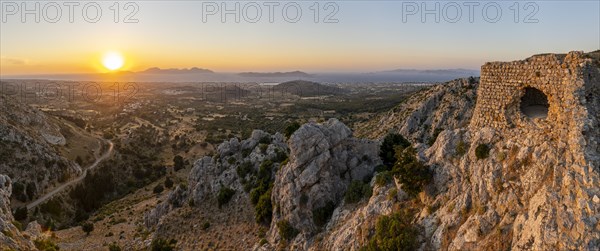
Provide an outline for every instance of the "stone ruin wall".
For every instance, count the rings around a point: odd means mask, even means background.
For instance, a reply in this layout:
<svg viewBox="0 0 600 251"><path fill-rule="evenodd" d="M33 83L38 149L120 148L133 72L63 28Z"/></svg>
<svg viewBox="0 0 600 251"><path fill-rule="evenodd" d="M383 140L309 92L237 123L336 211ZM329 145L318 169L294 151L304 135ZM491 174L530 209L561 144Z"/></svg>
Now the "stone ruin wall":
<svg viewBox="0 0 600 251"><path fill-rule="evenodd" d="M477 95L477 101L473 117L471 121L471 127L479 128L484 127L491 127L502 130L518 127L528 129L539 129L548 132L567 132L580 120L589 117L585 108L586 98L590 100L590 95L598 95L600 76L598 67L593 64L591 60L586 58L582 52L571 52L567 54L553 54L537 55L521 61L507 62L491 62L482 66L480 83ZM535 88L543 92L548 97L549 109L547 119L531 119L522 114L520 108L521 99L525 93L527 87Z"/></svg>

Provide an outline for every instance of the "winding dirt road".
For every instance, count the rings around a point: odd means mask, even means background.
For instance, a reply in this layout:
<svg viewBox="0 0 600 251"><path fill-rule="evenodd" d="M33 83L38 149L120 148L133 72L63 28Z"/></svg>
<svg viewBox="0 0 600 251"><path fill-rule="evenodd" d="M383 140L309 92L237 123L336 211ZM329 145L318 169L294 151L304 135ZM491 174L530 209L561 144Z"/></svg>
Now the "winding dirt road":
<svg viewBox="0 0 600 251"><path fill-rule="evenodd" d="M102 162L112 154L114 145L111 141L108 141L109 145L109 149L103 155L96 159L96 161L83 171L83 173L78 177L55 188L41 197L32 202L26 205L28 210L33 208L46 201L56 194L62 191L66 188L74 184L79 182L85 178L88 172L88 171L92 170L98 166L98 164Z"/></svg>

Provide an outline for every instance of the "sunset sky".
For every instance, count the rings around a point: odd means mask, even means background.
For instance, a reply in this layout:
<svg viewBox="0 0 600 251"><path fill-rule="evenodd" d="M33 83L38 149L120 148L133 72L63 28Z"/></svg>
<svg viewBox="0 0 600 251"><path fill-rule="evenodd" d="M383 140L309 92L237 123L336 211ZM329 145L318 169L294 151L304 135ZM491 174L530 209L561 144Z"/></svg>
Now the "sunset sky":
<svg viewBox="0 0 600 251"><path fill-rule="evenodd" d="M202 1L138 1L139 10L135 17L139 23L115 23L110 8L114 1L99 2L103 15L97 23L86 22L82 17L82 5L75 7L74 23L68 21L68 8L63 5L61 21L49 23L42 18L37 24L31 14L23 24L20 14L6 15L13 10L2 1L2 19L0 33L1 75L17 75L57 73L93 73L109 71L102 64L102 57L109 52L118 52L124 56L123 70L138 71L151 67L174 68L200 67L222 72L249 71L277 71L300 70L311 72L356 72L409 68L423 69L458 68L478 69L485 61L502 61L520 59L539 53L579 50L590 51L600 49L600 1L551 1L535 2L540 9L532 18L539 19L538 23L521 22L533 9L524 10L523 1L520 6L519 23L514 22L514 12L510 9L514 2L499 2L503 12L498 23L485 22L482 15L483 2L475 8L474 22L470 23L467 15L468 7L462 6L462 19L456 23L450 23L442 18L437 24L431 14L423 24L420 14L407 16L407 22L403 22L403 6L401 1L337 1L338 12L334 17L339 23L323 23L322 21L332 8L325 10L322 1L319 24L314 22L313 1L297 1L304 13L297 23L286 22L282 17L283 1L275 8L274 22L270 23L267 15L268 7L262 6L263 15L258 23L250 23L242 18L237 24L233 15L225 16L229 19L223 23L219 14L207 17L207 23L202 20ZM217 6L224 2L233 9L235 1L217 2ZM120 17L124 18L129 11L124 10L122 2ZM48 8L51 17L56 16L52 8ZM436 2L426 2L432 9ZM448 7L450 16L457 15ZM441 8L448 2L439 1ZM27 2L32 9L35 2ZM249 7L249 15L256 15ZM287 10L294 17L294 10ZM240 1L242 7L248 2ZM42 7L48 2L40 2Z"/></svg>

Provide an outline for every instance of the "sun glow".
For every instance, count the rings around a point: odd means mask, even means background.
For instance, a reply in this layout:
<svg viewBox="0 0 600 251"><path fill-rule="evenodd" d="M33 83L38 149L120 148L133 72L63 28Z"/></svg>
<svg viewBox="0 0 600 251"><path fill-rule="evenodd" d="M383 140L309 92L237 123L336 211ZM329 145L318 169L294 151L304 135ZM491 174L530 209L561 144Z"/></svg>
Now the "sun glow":
<svg viewBox="0 0 600 251"><path fill-rule="evenodd" d="M124 59L121 54L120 54L116 52L110 52L106 54L105 54L102 60L102 63L105 68L111 71L114 71L120 69L124 64Z"/></svg>

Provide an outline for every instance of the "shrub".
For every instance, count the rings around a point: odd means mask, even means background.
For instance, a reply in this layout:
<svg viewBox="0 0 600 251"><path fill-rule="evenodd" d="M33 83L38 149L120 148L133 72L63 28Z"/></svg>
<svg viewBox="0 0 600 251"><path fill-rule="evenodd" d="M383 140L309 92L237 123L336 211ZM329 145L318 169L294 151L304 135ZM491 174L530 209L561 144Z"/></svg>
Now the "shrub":
<svg viewBox="0 0 600 251"><path fill-rule="evenodd" d="M284 135L288 138L296 131L301 127L300 123L296 122L294 122L290 124L284 129Z"/></svg>
<svg viewBox="0 0 600 251"><path fill-rule="evenodd" d="M247 182L243 189L249 189L250 191L249 198L250 196L251 203L255 205L255 218L256 222L261 223L268 224L271 220L272 215L271 190L273 185L272 176L272 172L273 162L270 160L265 160L260 166L258 172L256 176L256 182Z"/></svg>
<svg viewBox="0 0 600 251"><path fill-rule="evenodd" d="M38 240L34 240L34 244L38 250L43 251L57 251L61 249L53 242L49 239L36 239Z"/></svg>
<svg viewBox="0 0 600 251"><path fill-rule="evenodd" d="M87 234L85 235L89 235L94 229L94 227L93 223L88 222L84 222L86 223L83 223L81 227L82 227L82 230Z"/></svg>
<svg viewBox="0 0 600 251"><path fill-rule="evenodd" d="M502 151L499 151L497 155L497 159L500 161L504 161L506 158L506 153Z"/></svg>
<svg viewBox="0 0 600 251"><path fill-rule="evenodd" d="M421 163L416 157L416 152L414 148L410 147L404 150L398 149L396 156L398 160L394 166L393 171L402 185L402 189L411 196L415 196L422 191L423 187L430 182L433 177L433 173L429 169L429 167Z"/></svg>
<svg viewBox="0 0 600 251"><path fill-rule="evenodd" d="M487 144L479 144L475 150L475 153L478 160L485 159L489 157L490 148L489 147Z"/></svg>
<svg viewBox="0 0 600 251"><path fill-rule="evenodd" d="M262 162L259 168L258 177L260 180L264 180L267 181L271 179L271 175L273 163L271 160L266 160Z"/></svg>
<svg viewBox="0 0 600 251"><path fill-rule="evenodd" d="M254 170L253 167L252 163L248 161L244 162L236 167L236 171L239 177L243 179L246 178L247 175L253 173Z"/></svg>
<svg viewBox="0 0 600 251"><path fill-rule="evenodd" d="M308 203L309 197L304 193L302 193L300 199L300 205L306 205L307 201Z"/></svg>
<svg viewBox="0 0 600 251"><path fill-rule="evenodd" d="M227 163L231 165L234 165L232 164L236 163L236 158L232 156L231 158L230 156L227 160Z"/></svg>
<svg viewBox="0 0 600 251"><path fill-rule="evenodd" d="M109 245L109 251L120 251L122 250L120 246L115 242L114 242L110 244Z"/></svg>
<svg viewBox="0 0 600 251"><path fill-rule="evenodd" d="M28 213L27 208L24 206L16 209L14 216L15 220L20 221L27 219Z"/></svg>
<svg viewBox="0 0 600 251"><path fill-rule="evenodd" d="M375 180L375 184L378 186L384 186L388 184L392 181L392 177L389 171L385 171L376 175Z"/></svg>
<svg viewBox="0 0 600 251"><path fill-rule="evenodd" d="M162 239L158 238L160 239L154 239L151 244L151 250L154 251L170 251L175 250L175 245L177 241L173 239L172 239L169 241Z"/></svg>
<svg viewBox="0 0 600 251"><path fill-rule="evenodd" d="M389 191L387 195L387 199L389 200L392 200L396 198L398 195L398 190L395 188L390 190Z"/></svg>
<svg viewBox="0 0 600 251"><path fill-rule="evenodd" d="M266 194L261 195L255 207L255 219L257 223L262 223L266 224L270 223L272 216L272 214L271 189L265 193Z"/></svg>
<svg viewBox="0 0 600 251"><path fill-rule="evenodd" d="M396 250L400 251L409 250L416 250L418 247L417 239L418 231L410 222L412 217L408 212L403 210L403 211L387 216L381 216L376 223L375 234L369 241L367 245L360 249L364 251L387 250Z"/></svg>
<svg viewBox="0 0 600 251"><path fill-rule="evenodd" d="M210 228L210 223L208 222L204 222L202 226L203 231L204 230L208 230L206 229Z"/></svg>
<svg viewBox="0 0 600 251"><path fill-rule="evenodd" d="M261 196L269 190L269 184L266 183L262 181L260 181L258 186L252 189L249 196L250 196L251 203L256 205L258 202Z"/></svg>
<svg viewBox="0 0 600 251"><path fill-rule="evenodd" d="M249 156L253 149L249 148L247 149L242 149L242 158L245 158Z"/></svg>
<svg viewBox="0 0 600 251"><path fill-rule="evenodd" d="M275 150L276 156L271 160L276 163L280 163L288 158L287 154L282 150L278 148L275 148Z"/></svg>
<svg viewBox="0 0 600 251"><path fill-rule="evenodd" d="M174 182L168 177L167 177L164 183L164 186L167 188L172 188L174 184Z"/></svg>
<svg viewBox="0 0 600 251"><path fill-rule="evenodd" d="M174 170L177 171L181 169L185 168L185 163L183 157L179 155L176 155L173 160L174 162Z"/></svg>
<svg viewBox="0 0 600 251"><path fill-rule="evenodd" d="M259 143L259 148L261 152L262 153L266 153L267 150L269 145L267 144L261 143L260 145Z"/></svg>
<svg viewBox="0 0 600 251"><path fill-rule="evenodd" d="M219 208L223 205L229 202L235 193L235 190L232 189L227 187L221 187L217 196L218 204Z"/></svg>
<svg viewBox="0 0 600 251"><path fill-rule="evenodd" d="M374 172L377 173L379 173L390 170L391 169L384 165L378 165L374 168Z"/></svg>
<svg viewBox="0 0 600 251"><path fill-rule="evenodd" d="M400 147L405 148L410 146L410 142L403 137L402 135L394 133L389 133L384 139L380 147L380 151L379 155L382 160L384 165L387 166L387 170L391 169L396 161L395 152L396 147Z"/></svg>
<svg viewBox="0 0 600 251"><path fill-rule="evenodd" d="M18 221L12 221L12 223L19 231L23 231L24 230L23 227L22 223Z"/></svg>
<svg viewBox="0 0 600 251"><path fill-rule="evenodd" d="M278 222L277 222L276 226L277 225L279 233L281 237L287 240L291 240L292 239L299 233L297 229L295 229L287 220L283 220Z"/></svg>
<svg viewBox="0 0 600 251"><path fill-rule="evenodd" d="M348 189L345 194L344 199L346 203L354 203L358 202L364 197L370 197L372 192L370 185L368 183L364 183L360 181L352 181L348 188Z"/></svg>
<svg viewBox="0 0 600 251"><path fill-rule="evenodd" d="M262 246L268 243L268 241L264 238L262 238L259 242L259 246Z"/></svg>
<svg viewBox="0 0 600 251"><path fill-rule="evenodd" d="M325 206L317 208L312 210L313 218L313 222L316 226L321 227L323 227L329 220L332 215L335 208L335 204L331 201L328 201Z"/></svg>
<svg viewBox="0 0 600 251"><path fill-rule="evenodd" d="M153 189L153 191L155 194L159 194L164 191L164 189L163 185L160 184L156 185Z"/></svg>
<svg viewBox="0 0 600 251"><path fill-rule="evenodd" d="M462 155L466 154L468 146L466 144L463 140L460 140L457 145L455 149L455 152L457 156L464 156Z"/></svg>
<svg viewBox="0 0 600 251"><path fill-rule="evenodd" d="M259 144L267 144L267 145L271 143L272 141L271 136L267 136L269 135L265 136L259 139Z"/></svg>
<svg viewBox="0 0 600 251"><path fill-rule="evenodd" d="M428 142L428 145L431 146L434 144L437 139L439 135L443 130L442 128L436 128L433 133L431 137Z"/></svg>

